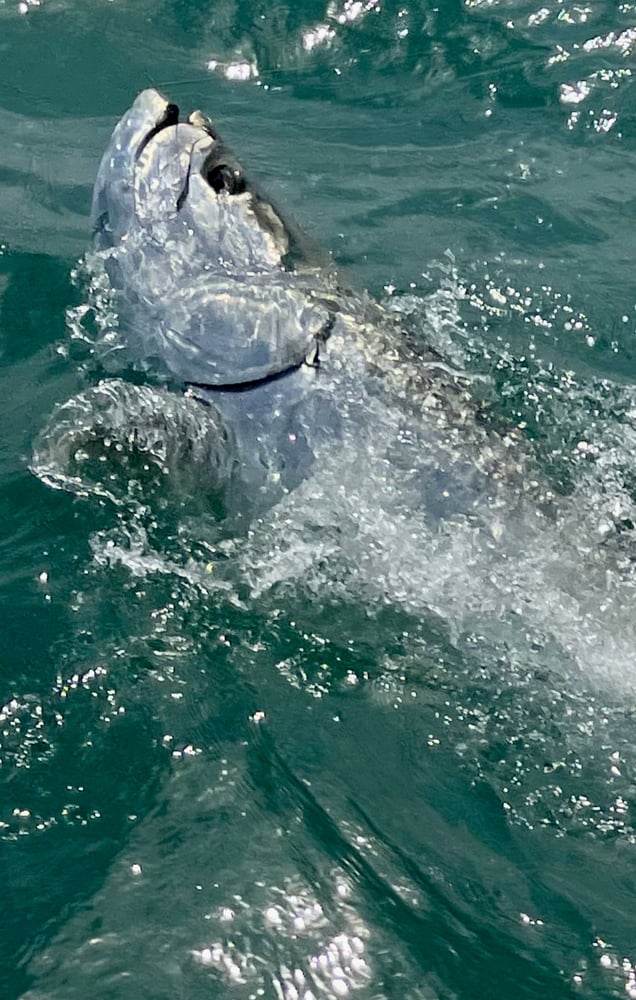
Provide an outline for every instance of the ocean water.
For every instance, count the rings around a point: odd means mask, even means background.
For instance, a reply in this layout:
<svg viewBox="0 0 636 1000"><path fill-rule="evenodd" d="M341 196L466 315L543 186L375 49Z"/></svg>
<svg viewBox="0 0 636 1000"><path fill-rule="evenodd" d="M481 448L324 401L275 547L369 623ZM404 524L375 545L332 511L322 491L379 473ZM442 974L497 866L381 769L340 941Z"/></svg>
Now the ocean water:
<svg viewBox="0 0 636 1000"><path fill-rule="evenodd" d="M636 997L636 280L633 267L636 170L636 3L499 0L260 2L213 0L0 0L0 483L3 638L0 665L0 996L33 1000L161 998L473 1000ZM87 391L100 377L83 333L90 320L81 260L88 247L91 185L111 129L138 90L153 84L181 105L206 109L248 168L353 277L468 376L494 427L516 428L555 501L547 514L528 501L500 511L489 532L460 516L432 523L408 492L414 443L395 443L388 417L371 429L364 452L335 447L319 471L239 534L225 530L204 470L183 463L166 475L153 457L122 465L104 456L104 490L42 472L55 408Z"/></svg>

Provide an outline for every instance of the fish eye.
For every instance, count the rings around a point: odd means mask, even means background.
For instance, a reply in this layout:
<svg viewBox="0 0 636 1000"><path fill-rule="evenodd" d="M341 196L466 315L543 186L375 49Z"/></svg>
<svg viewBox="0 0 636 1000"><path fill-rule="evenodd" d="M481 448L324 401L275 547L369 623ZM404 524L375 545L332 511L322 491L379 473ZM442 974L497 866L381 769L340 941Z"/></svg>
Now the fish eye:
<svg viewBox="0 0 636 1000"><path fill-rule="evenodd" d="M224 192L231 195L242 193L245 189L245 181L239 169L233 168L226 164L219 164L206 173L206 179L215 192L219 193Z"/></svg>

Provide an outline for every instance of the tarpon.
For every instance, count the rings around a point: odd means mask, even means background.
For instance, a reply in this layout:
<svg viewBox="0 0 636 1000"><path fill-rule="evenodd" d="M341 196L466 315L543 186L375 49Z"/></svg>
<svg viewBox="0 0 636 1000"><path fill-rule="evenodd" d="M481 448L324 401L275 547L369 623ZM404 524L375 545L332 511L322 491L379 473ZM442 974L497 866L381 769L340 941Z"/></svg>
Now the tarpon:
<svg viewBox="0 0 636 1000"><path fill-rule="evenodd" d="M92 202L94 298L99 297L103 332L96 349L111 376L142 372L150 389L110 378L91 391L98 417L96 433L112 436L115 415L121 424L123 396L132 420L135 394L144 418L175 390L189 398L188 413L214 437L219 486L233 484L256 505L271 502L303 481L325 450L356 439L363 468L366 445L381 424L389 442L387 463L418 460L411 479L415 496L436 516L497 506L500 481L528 486L524 457L513 433L496 434L483 422L465 381L434 352L411 343L394 318L365 294L352 290L333 264L247 176L210 119L198 110L186 116L155 90L145 90L117 124L99 167ZM60 439L68 451L77 446L77 402L58 414L58 455L40 453L40 474L59 460ZM142 446L149 436L137 427L135 441Z"/></svg>

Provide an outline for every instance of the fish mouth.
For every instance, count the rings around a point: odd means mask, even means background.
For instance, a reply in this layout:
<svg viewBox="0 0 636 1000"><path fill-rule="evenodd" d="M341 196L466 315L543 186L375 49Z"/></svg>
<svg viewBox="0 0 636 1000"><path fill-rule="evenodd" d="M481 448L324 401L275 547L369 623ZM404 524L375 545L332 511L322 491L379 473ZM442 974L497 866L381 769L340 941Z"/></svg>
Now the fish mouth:
<svg viewBox="0 0 636 1000"><path fill-rule="evenodd" d="M178 125L180 121L180 110L177 104L168 101L156 92L157 97L166 102L163 112L156 122L148 131L142 139L136 151L135 159L138 160L149 142L157 135L166 128ZM215 141L219 138L210 119L199 110L195 110L188 115L186 122L204 133Z"/></svg>
<svg viewBox="0 0 636 1000"><path fill-rule="evenodd" d="M177 214L181 212L189 198L196 174L204 183L198 183L193 210L198 216L190 225L200 233L206 230L205 211L212 212L219 195L225 199L225 216L236 225L260 230L271 243L272 261L278 266L289 250L292 228L253 182L247 178L243 169L219 135L210 118L197 109L184 116L176 103L170 102L157 91L149 90L140 94L132 108L141 116L138 120L141 126L130 144L130 177L136 219L151 223L170 205ZM243 210L231 208L227 200L244 195ZM161 188L156 182L161 176Z"/></svg>
<svg viewBox="0 0 636 1000"><path fill-rule="evenodd" d="M139 94L117 124L100 164L93 194L91 221L95 245L100 250L109 249L134 232L156 233L160 243L165 237L164 227L180 217L183 231L212 260L220 260L242 272L246 266L260 271L281 269L292 271L329 263L302 231L246 173L210 120L201 110L184 111L155 88L149 88Z"/></svg>
<svg viewBox="0 0 636 1000"><path fill-rule="evenodd" d="M149 121L145 122L146 128L132 145L132 165L133 175L144 169L143 162L147 154L155 155L148 148L151 144L162 141L162 133L170 129L175 137L178 131L180 145L189 155L183 187L176 201L176 210L180 210L188 195L190 178L196 149L205 154L197 157L199 170L211 189L217 193L224 192L235 195L247 189L242 170L219 138L218 134L211 121L201 110L193 110L186 118L181 118L178 105L168 101L156 91L146 91L138 98L136 104L142 104L142 114L147 106L151 113L152 124L148 127Z"/></svg>
<svg viewBox="0 0 636 1000"><path fill-rule="evenodd" d="M137 161L148 144L159 132L168 127L178 124L180 111L176 104L168 102L162 116L146 134L136 150L135 158Z"/></svg>

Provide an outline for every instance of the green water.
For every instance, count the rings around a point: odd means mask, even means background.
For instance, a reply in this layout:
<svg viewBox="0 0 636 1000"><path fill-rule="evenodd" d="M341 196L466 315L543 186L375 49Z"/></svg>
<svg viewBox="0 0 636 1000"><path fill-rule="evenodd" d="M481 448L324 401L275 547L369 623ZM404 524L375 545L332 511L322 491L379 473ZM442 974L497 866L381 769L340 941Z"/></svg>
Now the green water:
<svg viewBox="0 0 636 1000"><path fill-rule="evenodd" d="M43 0L38 6L0 0L0 484L3 638L0 662L0 996L8 998L258 998L600 998L636 996L636 571L634 567L636 400L634 225L636 170L636 4L552 2L307 2ZM180 104L209 111L242 159L360 284L408 315L418 334L475 377L475 391L490 402L494 420L517 423L561 498L555 519L538 526L530 509L487 540L459 523L450 533L428 524L399 495L374 493L366 473L369 457L334 459L317 480L251 526L248 537L217 542L214 505L199 485L140 478L134 509L48 487L29 471L34 444L54 409L97 377L76 334L86 293L70 274L87 245L91 184L111 128L136 92L153 82Z"/></svg>

